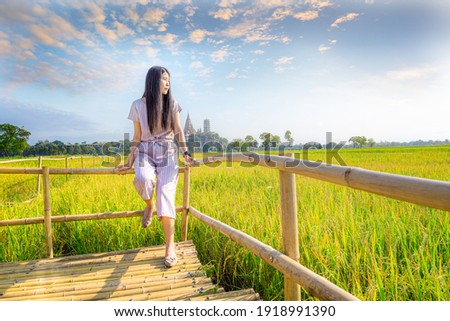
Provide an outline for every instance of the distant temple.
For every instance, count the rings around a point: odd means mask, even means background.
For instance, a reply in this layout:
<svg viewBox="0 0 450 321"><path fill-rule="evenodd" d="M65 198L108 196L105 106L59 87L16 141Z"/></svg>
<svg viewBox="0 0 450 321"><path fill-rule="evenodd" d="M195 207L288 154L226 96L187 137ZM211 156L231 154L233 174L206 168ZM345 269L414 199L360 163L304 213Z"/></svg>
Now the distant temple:
<svg viewBox="0 0 450 321"><path fill-rule="evenodd" d="M196 132L192 124L189 114L188 113L186 120L184 128L184 135L187 137L191 135L195 135L196 133Z"/></svg>
<svg viewBox="0 0 450 321"><path fill-rule="evenodd" d="M190 136L191 135L200 134L202 133L202 129L200 128L197 130L194 129L192 122L188 113L186 120L184 128L184 134L186 138ZM203 124L203 133L210 133L211 131L210 120L208 119L204 119Z"/></svg>

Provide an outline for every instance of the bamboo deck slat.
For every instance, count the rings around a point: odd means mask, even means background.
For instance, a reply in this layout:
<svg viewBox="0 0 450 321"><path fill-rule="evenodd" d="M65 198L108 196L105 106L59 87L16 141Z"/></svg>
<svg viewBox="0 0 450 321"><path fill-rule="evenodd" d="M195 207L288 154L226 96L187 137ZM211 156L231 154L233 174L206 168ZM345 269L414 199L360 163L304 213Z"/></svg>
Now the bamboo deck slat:
<svg viewBox="0 0 450 321"><path fill-rule="evenodd" d="M164 245L104 253L78 255L56 258L0 264L0 300L18 301L29 300L48 300L52 301L71 300L208 300L258 300L260 296L251 289L225 293L223 288L216 286L201 269L201 264L198 259L196 250L192 241L177 242L177 251L179 262L175 267L168 269L164 267Z"/></svg>

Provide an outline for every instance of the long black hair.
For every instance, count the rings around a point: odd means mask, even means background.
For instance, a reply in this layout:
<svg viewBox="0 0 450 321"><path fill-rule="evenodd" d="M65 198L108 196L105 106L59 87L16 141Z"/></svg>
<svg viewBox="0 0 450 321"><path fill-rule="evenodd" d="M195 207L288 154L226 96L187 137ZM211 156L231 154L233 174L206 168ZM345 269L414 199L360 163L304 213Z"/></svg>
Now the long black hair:
<svg viewBox="0 0 450 321"><path fill-rule="evenodd" d="M147 110L147 116L150 133L154 134L154 130L158 127L158 123L163 130L175 129L172 120L173 101L170 86L166 95L162 95L160 82L163 73L167 73L170 78L170 73L166 68L158 66L154 66L149 69L147 73L143 97L145 97Z"/></svg>

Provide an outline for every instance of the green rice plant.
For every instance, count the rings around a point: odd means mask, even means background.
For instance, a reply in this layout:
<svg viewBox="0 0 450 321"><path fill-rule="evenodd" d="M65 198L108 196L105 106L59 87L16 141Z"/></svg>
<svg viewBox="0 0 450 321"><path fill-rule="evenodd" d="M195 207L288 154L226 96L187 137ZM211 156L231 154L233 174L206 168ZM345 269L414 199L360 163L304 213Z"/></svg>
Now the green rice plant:
<svg viewBox="0 0 450 321"><path fill-rule="evenodd" d="M450 260L450 218L447 212L407 203L296 175L300 260L301 264L363 300L450 300L449 264ZM223 163L218 166L202 166L191 170L191 191L190 204L202 212L250 235L280 251L283 249L281 231L279 177L277 170L234 163L229 166ZM208 274L227 289L253 287L266 300L283 300L283 275L257 257L191 216L189 223L188 238L193 240ZM143 209L144 204L134 190L131 175L71 175L51 175L52 215L66 215ZM113 220L53 223L54 256L93 253L161 244L165 241L160 223L155 220L150 228L142 230L139 218ZM346 149L339 152L346 165L384 172L450 181L450 146L437 147L399 148ZM24 203L36 188L37 177L33 175L0 175L0 219L7 219L43 216L43 201L40 195L29 203ZM42 225L0 227L0 262L28 260L45 257L44 233ZM310 160L327 160L326 151L316 150L306 155ZM177 206L182 204L182 174L176 198ZM65 167L65 161L47 161L48 166ZM176 239L180 239L181 218L176 221ZM70 167L81 167L80 159L69 160ZM306 293L302 289L302 300L315 300ZM93 159L85 160L84 167L94 166ZM35 161L29 163L30 168L38 166ZM96 159L96 167L100 166L100 159ZM199 158L207 155L194 155Z"/></svg>

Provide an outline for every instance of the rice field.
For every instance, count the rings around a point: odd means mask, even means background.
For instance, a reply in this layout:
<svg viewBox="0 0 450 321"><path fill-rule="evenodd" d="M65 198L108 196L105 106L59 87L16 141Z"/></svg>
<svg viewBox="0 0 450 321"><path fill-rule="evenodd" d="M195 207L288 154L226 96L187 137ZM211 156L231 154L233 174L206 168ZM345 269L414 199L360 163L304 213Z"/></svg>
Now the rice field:
<svg viewBox="0 0 450 321"><path fill-rule="evenodd" d="M300 263L363 300L450 300L450 218L448 212L423 207L303 177L296 176L299 221ZM192 169L190 204L202 212L246 233L281 251L282 246L278 171L266 168L223 163L218 166L204 166ZM227 289L253 287L266 300L283 300L283 275L243 248L191 217L188 238L193 240L209 275ZM142 209L144 204L134 190L131 175L70 175L66 181L66 175L52 175L51 180L52 215L93 213ZM111 220L53 223L53 236L54 256L110 251L164 243L163 230L156 219L149 228L144 230L140 227L140 218ZM352 149L339 151L346 165L384 172L450 181L450 146L435 147ZM43 197L36 197L36 177L32 175L12 175L0 174L0 220L43 216ZM0 227L0 262L19 261L46 257L43 225L24 226ZM37 160L0 165L4 167L37 167ZM326 160L325 152L319 150L308 153L309 160ZM64 161L44 161L44 166L65 167ZM177 205L182 205L182 173L178 186ZM82 167L79 158L68 161L70 167ZM180 240L181 217L177 221L175 239ZM100 160L95 163L85 160L84 167L100 167ZM302 292L302 300L313 300L306 292ZM196 159L205 156L196 154Z"/></svg>

